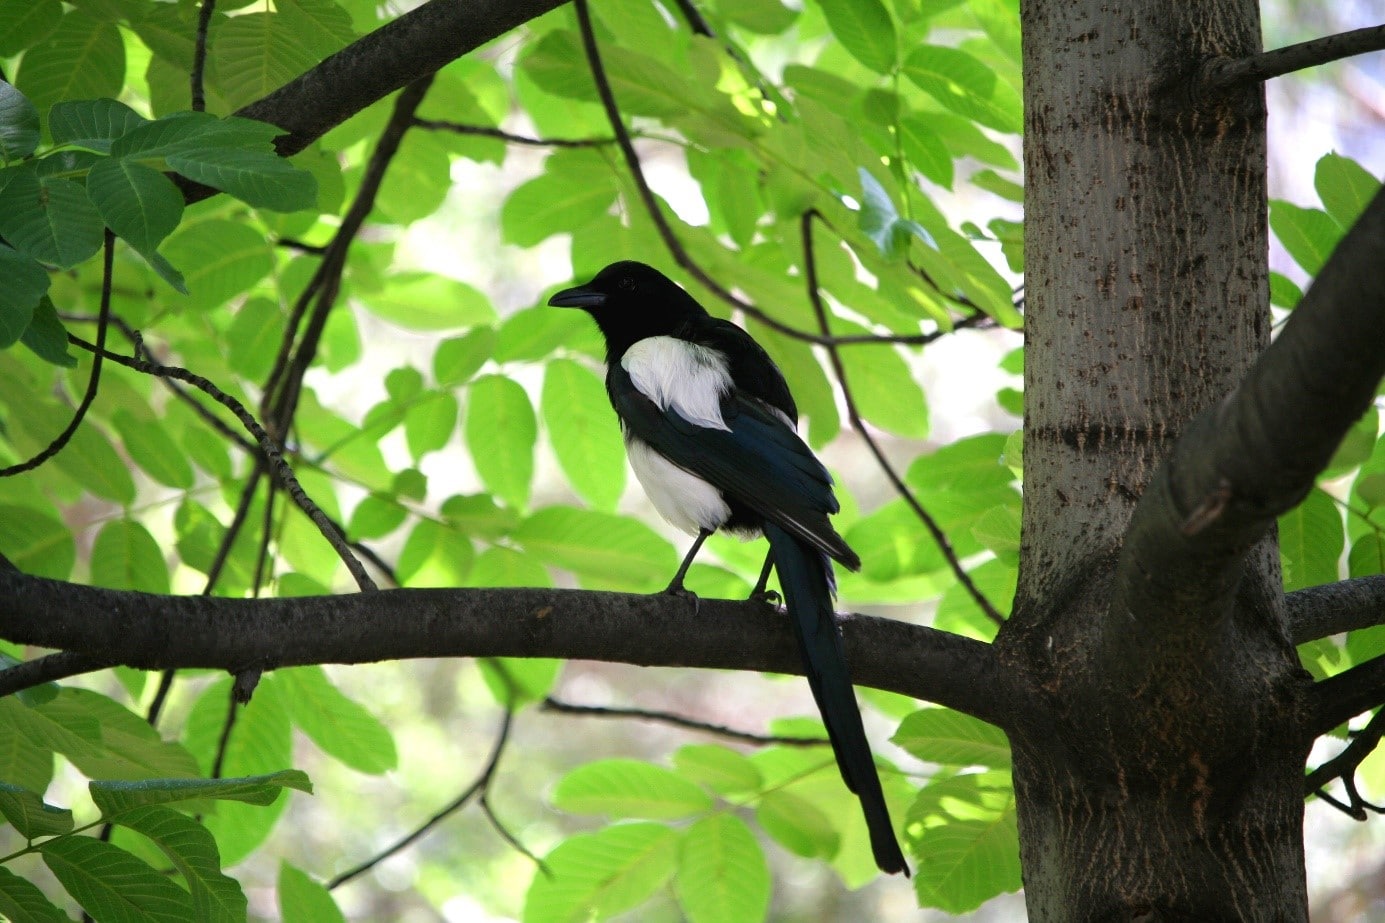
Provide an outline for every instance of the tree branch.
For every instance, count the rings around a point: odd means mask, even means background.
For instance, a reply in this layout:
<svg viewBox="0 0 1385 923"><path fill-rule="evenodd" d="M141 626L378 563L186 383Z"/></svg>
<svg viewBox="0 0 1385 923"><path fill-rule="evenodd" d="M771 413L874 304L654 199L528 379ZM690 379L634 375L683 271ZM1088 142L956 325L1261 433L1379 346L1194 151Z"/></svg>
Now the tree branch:
<svg viewBox="0 0 1385 923"><path fill-rule="evenodd" d="M1385 654L1351 668L1341 673L1318 682L1312 688L1311 704L1312 708L1309 730L1313 737L1328 732L1356 716L1385 703Z"/></svg>
<svg viewBox="0 0 1385 923"><path fill-rule="evenodd" d="M1128 656L1143 660L1152 641L1179 649L1178 636L1211 638L1233 611L1245 554L1273 524L1276 517L1302 501L1349 428L1371 403L1385 367L1385 280L1385 192L1379 193L1339 244L1283 330L1227 398L1195 419L1154 477L1131 517L1116 574L1116 594L1112 611L1127 616L1109 620L1110 640L1123 643Z"/></svg>
<svg viewBox="0 0 1385 923"><path fill-rule="evenodd" d="M735 740L762 745L775 744L794 746L822 746L831 744L829 738L761 734L738 730L724 725L701 721L669 712L632 708L584 705L567 702L550 696L543 699L541 710L564 714L606 718L620 718L640 720L666 724L684 729L700 731Z"/></svg>
<svg viewBox="0 0 1385 923"><path fill-rule="evenodd" d="M1215 57L1204 63L1201 74L1202 83L1208 89L1221 91L1246 83L1262 81L1359 54L1385 49L1385 24L1359 29L1292 45L1244 58Z"/></svg>
<svg viewBox="0 0 1385 923"><path fill-rule="evenodd" d="M142 669L201 667L232 671L320 663L360 663L426 657L550 657L667 666L763 671L802 675L801 660L784 614L757 601L700 600L696 620L687 601L664 596L548 589L414 589L334 596L261 599L165 596L97 588L0 571L0 637L19 643L83 652ZM841 624L856 682L936 702L1002 726L1011 719L1025 695L1000 668L989 644L891 619L849 615Z"/></svg>
<svg viewBox="0 0 1385 923"><path fill-rule="evenodd" d="M1385 711L1378 711L1361 731L1354 734L1351 741L1342 752L1308 774L1305 780L1305 788L1308 793L1315 793L1321 798L1356 819L1363 821L1367 819L1367 809L1381 812L1380 808L1370 804L1361 797L1355 785L1355 771L1364 760L1378 746L1385 731ZM1327 794L1323 789L1333 778L1341 778L1348 793L1349 801L1345 804Z"/></svg>
<svg viewBox="0 0 1385 923"><path fill-rule="evenodd" d="M0 672L0 697L7 696L42 684L108 668L117 664L104 659L81 653L62 651L19 663Z"/></svg>
<svg viewBox="0 0 1385 923"><path fill-rule="evenodd" d="M1308 588L1288 594L1285 599L1290 636L1296 645L1340 633L1385 624L1385 575L1371 575L1326 585Z"/></svg>

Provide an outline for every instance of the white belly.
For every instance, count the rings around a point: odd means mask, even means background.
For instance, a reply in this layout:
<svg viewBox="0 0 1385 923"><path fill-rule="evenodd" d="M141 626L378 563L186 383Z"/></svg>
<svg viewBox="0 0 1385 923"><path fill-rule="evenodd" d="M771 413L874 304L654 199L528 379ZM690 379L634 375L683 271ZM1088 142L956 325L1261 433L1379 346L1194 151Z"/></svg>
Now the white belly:
<svg viewBox="0 0 1385 923"><path fill-rule="evenodd" d="M718 491L704 480L678 467L650 448L648 444L635 437L628 437L626 441L630 464L647 495L660 515L676 528L694 535L703 529L716 530L730 517L730 510Z"/></svg>

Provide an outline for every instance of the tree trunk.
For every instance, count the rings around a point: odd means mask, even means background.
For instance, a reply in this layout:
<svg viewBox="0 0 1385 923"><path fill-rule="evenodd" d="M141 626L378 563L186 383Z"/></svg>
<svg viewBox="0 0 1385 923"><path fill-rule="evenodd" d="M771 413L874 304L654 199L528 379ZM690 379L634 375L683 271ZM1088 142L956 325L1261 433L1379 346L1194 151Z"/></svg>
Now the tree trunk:
<svg viewBox="0 0 1385 923"><path fill-rule="evenodd" d="M1246 56L1261 48L1255 0L1106 2L1102 0L1028 0L1022 6L1026 124L1026 334L1025 501L1021 573L1013 615L997 642L1003 662L1041 693L1031 719L1010 728L1027 901L1032 920L1306 919L1306 888L1302 847L1303 769L1309 743L1300 730L1308 682L1286 633L1277 552L1271 536L1247 551L1223 592L1200 592L1215 573L1141 572L1137 590L1154 594L1181 618L1170 632L1119 628L1143 616L1125 605L1116 567L1132 511L1171 447L1196 415L1226 397L1269 340L1264 107L1261 86L1214 95L1193 92L1200 62L1213 55Z"/></svg>

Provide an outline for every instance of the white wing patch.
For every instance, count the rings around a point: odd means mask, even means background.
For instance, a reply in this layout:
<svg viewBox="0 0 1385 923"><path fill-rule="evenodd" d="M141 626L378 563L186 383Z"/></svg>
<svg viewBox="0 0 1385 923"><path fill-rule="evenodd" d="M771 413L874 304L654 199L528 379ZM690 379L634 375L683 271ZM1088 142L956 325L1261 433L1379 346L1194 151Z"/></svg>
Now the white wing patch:
<svg viewBox="0 0 1385 923"><path fill-rule="evenodd" d="M636 389L665 411L671 409L690 422L710 429L729 430L721 415L721 399L732 387L725 356L715 350L669 336L658 336L640 340L628 348L620 361Z"/></svg>
<svg viewBox="0 0 1385 923"><path fill-rule="evenodd" d="M730 517L730 510L719 491L703 479L675 465L637 437L627 436L626 443L630 464L651 502L663 518L676 528L695 536L701 529L716 530Z"/></svg>

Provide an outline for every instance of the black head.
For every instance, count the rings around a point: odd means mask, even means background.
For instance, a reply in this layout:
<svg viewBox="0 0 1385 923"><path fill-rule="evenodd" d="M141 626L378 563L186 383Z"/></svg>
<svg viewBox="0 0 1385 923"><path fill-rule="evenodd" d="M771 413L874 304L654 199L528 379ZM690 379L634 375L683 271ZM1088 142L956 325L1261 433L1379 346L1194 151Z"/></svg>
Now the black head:
<svg viewBox="0 0 1385 923"><path fill-rule="evenodd" d="M705 310L688 293L658 270L637 261L621 261L606 266L588 284L560 291L548 300L550 306L581 308L591 314L602 331L612 356L617 356L639 339L672 333L693 317L706 315Z"/></svg>

